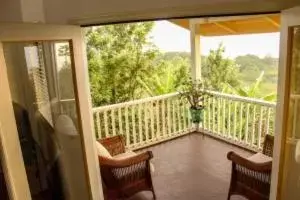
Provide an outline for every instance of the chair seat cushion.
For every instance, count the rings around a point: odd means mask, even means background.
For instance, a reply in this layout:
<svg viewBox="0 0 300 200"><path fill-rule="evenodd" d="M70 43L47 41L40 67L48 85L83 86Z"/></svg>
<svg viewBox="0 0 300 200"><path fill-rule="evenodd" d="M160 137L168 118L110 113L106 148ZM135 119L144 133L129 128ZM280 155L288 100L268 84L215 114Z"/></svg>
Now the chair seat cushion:
<svg viewBox="0 0 300 200"><path fill-rule="evenodd" d="M99 157L100 156L108 158L112 158L112 157L108 151L100 142L96 142L97 153Z"/></svg>
<svg viewBox="0 0 300 200"><path fill-rule="evenodd" d="M132 151L129 150L124 153L119 154L114 156L113 158L118 160L123 159L125 159L136 155L138 154ZM155 170L153 163L150 162L150 169L153 174Z"/></svg>
<svg viewBox="0 0 300 200"><path fill-rule="evenodd" d="M258 153L254 154L255 155L249 157L248 160L249 160L256 163L263 163L267 162L272 161L272 158L261 153Z"/></svg>
<svg viewBox="0 0 300 200"><path fill-rule="evenodd" d="M124 153L122 153L114 156L113 158L119 160L120 159L124 159L137 155L135 152L131 151L127 151Z"/></svg>

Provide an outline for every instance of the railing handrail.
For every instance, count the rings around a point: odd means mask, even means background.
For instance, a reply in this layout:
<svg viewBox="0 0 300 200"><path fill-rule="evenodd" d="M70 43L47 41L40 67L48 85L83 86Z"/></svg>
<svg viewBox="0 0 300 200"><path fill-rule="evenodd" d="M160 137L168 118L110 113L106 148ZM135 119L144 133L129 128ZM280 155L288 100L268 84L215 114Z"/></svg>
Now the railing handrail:
<svg viewBox="0 0 300 200"><path fill-rule="evenodd" d="M144 98L120 103L108 105L92 108L92 111L95 112L99 112L107 110L116 109L121 107L125 107L135 105L149 102L154 101L161 100L177 96L178 94L179 96L179 92L174 92L176 93L171 93L157 96Z"/></svg>
<svg viewBox="0 0 300 200"><path fill-rule="evenodd" d="M161 100L165 99L179 95L179 92L173 92L175 93L170 93L168 94L151 97L144 98L115 104L108 105L92 108L93 113L94 112L99 112L112 109L116 109L122 107L132 106L133 105L145 103L153 101ZM249 103L253 103L264 106L272 107L276 107L276 103L254 98L246 97L235 95L229 94L213 91L207 91L208 93L216 96L238 101Z"/></svg>
<svg viewBox="0 0 300 200"><path fill-rule="evenodd" d="M276 103L254 98L246 97L235 95L224 93L222 93L214 91L206 91L210 94L214 95L218 97L227 98L227 99L239 101L247 103L253 103L265 106L272 107L276 107Z"/></svg>

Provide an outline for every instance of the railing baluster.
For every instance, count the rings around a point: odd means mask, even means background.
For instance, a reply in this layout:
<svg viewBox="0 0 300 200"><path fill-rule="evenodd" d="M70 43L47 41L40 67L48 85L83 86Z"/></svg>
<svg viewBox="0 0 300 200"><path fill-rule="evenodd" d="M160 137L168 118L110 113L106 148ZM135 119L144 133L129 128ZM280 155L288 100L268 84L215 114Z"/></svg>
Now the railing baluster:
<svg viewBox="0 0 300 200"><path fill-rule="evenodd" d="M192 122L190 110L190 106L187 102L185 106L185 107L187 115L187 126L189 130L192 130L194 128Z"/></svg>
<svg viewBox="0 0 300 200"><path fill-rule="evenodd" d="M227 106L228 104L228 121L227 136L229 138L231 138L231 100L226 101L228 102Z"/></svg>
<svg viewBox="0 0 300 200"><path fill-rule="evenodd" d="M253 116L252 121L252 131L251 135L252 133L251 138L251 146L254 147L255 143L254 145L255 139L255 135L256 121L255 122L256 118L256 105L253 105L253 114L252 118Z"/></svg>
<svg viewBox="0 0 300 200"><path fill-rule="evenodd" d="M264 107L260 106L260 110L259 123L259 128L258 132L259 130L258 135L258 148L260 149L261 148L261 144L262 130L263 115L263 108Z"/></svg>
<svg viewBox="0 0 300 200"><path fill-rule="evenodd" d="M185 105L185 109L187 114L187 125L188 129L191 129L192 128L192 124L191 120L190 109L189 111L190 107L189 105L186 101Z"/></svg>
<svg viewBox="0 0 300 200"><path fill-rule="evenodd" d="M182 130L182 123L180 109L180 103L177 99L176 103L177 107L176 105L177 109L178 126L179 132Z"/></svg>
<svg viewBox="0 0 300 200"><path fill-rule="evenodd" d="M239 137L239 142L243 141L242 140L242 136L243 124L243 110L244 112L243 107L243 102L240 102L240 121L239 126L240 124Z"/></svg>
<svg viewBox="0 0 300 200"><path fill-rule="evenodd" d="M217 134L220 135L221 133L220 134L221 129L220 125L221 127L221 100L219 97L217 100L218 103L217 108L217 116L218 114L217 119Z"/></svg>
<svg viewBox="0 0 300 200"><path fill-rule="evenodd" d="M207 118L208 111L207 113L208 105L208 101L206 97L204 100L204 105L205 107L203 115L203 121L202 126L203 130L207 130L207 120L208 116Z"/></svg>
<svg viewBox="0 0 300 200"><path fill-rule="evenodd" d="M215 133L215 99L213 96L212 101L212 133Z"/></svg>
<svg viewBox="0 0 300 200"><path fill-rule="evenodd" d="M157 126L156 134L156 138L157 140L160 136L160 132L161 134L160 130L161 132L160 127L160 118L159 105L159 101L156 101L155 105L156 103L156 128Z"/></svg>
<svg viewBox="0 0 300 200"><path fill-rule="evenodd" d="M269 108L271 107L267 108L267 112L266 127L266 134L270 134L270 120L271 108Z"/></svg>
<svg viewBox="0 0 300 200"><path fill-rule="evenodd" d="M146 141L144 142L148 143L149 141L149 136L148 121L148 108L147 110L148 106L148 103L145 103L144 106L144 118L145 132L145 139Z"/></svg>
<svg viewBox="0 0 300 200"><path fill-rule="evenodd" d="M186 131L187 129L187 124L186 121L187 123L186 118L187 120L186 112L186 108L185 104L181 101L181 107L183 118L183 130Z"/></svg>
<svg viewBox="0 0 300 200"><path fill-rule="evenodd" d="M226 99L224 98L222 98L223 103L223 107L222 120L223 118L222 122L223 120L222 127L222 134L225 138L226 132L225 133L226 129Z"/></svg>
<svg viewBox="0 0 300 200"><path fill-rule="evenodd" d="M129 125L129 118L128 114L129 116L128 111L129 113L128 108L126 105L125 110L125 125L126 139L126 145L131 145L130 140Z"/></svg>
<svg viewBox="0 0 300 200"><path fill-rule="evenodd" d="M100 112L96 112L96 117L97 131L97 139L101 139L102 138L101 127Z"/></svg>
<svg viewBox="0 0 300 200"><path fill-rule="evenodd" d="M136 128L135 118L136 120L135 115L135 107L134 105L131 109L131 113L132 127L133 142L133 145L136 145L137 141Z"/></svg>
<svg viewBox="0 0 300 200"><path fill-rule="evenodd" d="M209 97L208 99L208 129L210 133L211 131L211 107L210 109L211 106L210 101L211 101Z"/></svg>
<svg viewBox="0 0 300 200"><path fill-rule="evenodd" d="M165 102L166 104L165 100L163 100L161 101L162 105L162 109L161 113L162 121L162 137L165 137L167 135L166 132L166 117L165 106Z"/></svg>
<svg viewBox="0 0 300 200"><path fill-rule="evenodd" d="M105 138L109 136L108 122L107 111L104 111L104 120L105 134L104 136Z"/></svg>
<svg viewBox="0 0 300 200"><path fill-rule="evenodd" d="M154 102L150 102L150 113L151 127L151 140L154 141L155 128L154 125L154 108L155 108L153 104L154 104Z"/></svg>
<svg viewBox="0 0 300 200"><path fill-rule="evenodd" d="M115 110L113 110L115 109L111 110L111 115L112 129L112 135L115 136L116 135L116 131L115 116Z"/></svg>
<svg viewBox="0 0 300 200"><path fill-rule="evenodd" d="M138 117L139 131L139 135L138 133L139 137L139 143L141 144L143 141L143 134L142 119L142 104L139 104L138 107Z"/></svg>
<svg viewBox="0 0 300 200"><path fill-rule="evenodd" d="M173 130L173 134L177 133L176 132L176 126L175 111L175 103L173 102L175 102L173 98L172 100L172 120Z"/></svg>
<svg viewBox="0 0 300 200"><path fill-rule="evenodd" d="M249 133L248 135L249 121L249 115L250 105L251 104L247 103L246 110L246 117L245 132L245 141L247 145L248 141L248 137Z"/></svg>
<svg viewBox="0 0 300 200"><path fill-rule="evenodd" d="M118 108L118 118L119 128L119 132L122 136L124 134L123 131L123 126L122 122L123 124L122 115L122 108Z"/></svg>
<svg viewBox="0 0 300 200"><path fill-rule="evenodd" d="M170 103L170 99L168 99L167 102L167 124L168 122L167 126L168 128L167 135L170 136L171 134L171 116Z"/></svg>
<svg viewBox="0 0 300 200"><path fill-rule="evenodd" d="M237 129L236 131L237 127L236 128L237 120L237 102L234 102L234 120L233 124L234 122L233 130L234 128L233 133L233 139L236 140L237 140Z"/></svg>

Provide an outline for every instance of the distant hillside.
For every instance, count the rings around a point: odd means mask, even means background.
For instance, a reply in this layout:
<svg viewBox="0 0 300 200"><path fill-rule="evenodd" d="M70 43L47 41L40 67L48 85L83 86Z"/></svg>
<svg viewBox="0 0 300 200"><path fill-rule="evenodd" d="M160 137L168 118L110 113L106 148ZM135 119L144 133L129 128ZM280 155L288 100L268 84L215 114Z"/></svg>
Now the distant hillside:
<svg viewBox="0 0 300 200"><path fill-rule="evenodd" d="M278 58L274 58L270 56L265 56L263 59L255 55L248 54L248 55L239 56L233 59L239 68L239 79L242 84L246 86L256 81L261 72L264 71L264 75L263 82L261 88L261 93L265 93L276 92L277 88L278 63ZM167 52L163 54L162 59L171 60L181 57L188 62L190 58L190 52ZM205 62L206 57L202 55L202 60ZM189 66L190 62L186 65Z"/></svg>

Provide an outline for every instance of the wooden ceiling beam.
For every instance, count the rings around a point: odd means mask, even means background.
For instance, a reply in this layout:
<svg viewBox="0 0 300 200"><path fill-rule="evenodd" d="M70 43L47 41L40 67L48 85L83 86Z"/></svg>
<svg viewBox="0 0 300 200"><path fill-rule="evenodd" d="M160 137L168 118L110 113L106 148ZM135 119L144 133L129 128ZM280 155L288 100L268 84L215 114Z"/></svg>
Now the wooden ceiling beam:
<svg viewBox="0 0 300 200"><path fill-rule="evenodd" d="M264 18L274 26L277 28L280 28L280 24L271 18L270 17L266 17Z"/></svg>
<svg viewBox="0 0 300 200"><path fill-rule="evenodd" d="M238 33L236 31L229 27L218 22L213 22L213 24L215 24L217 26L230 33L233 34Z"/></svg>

